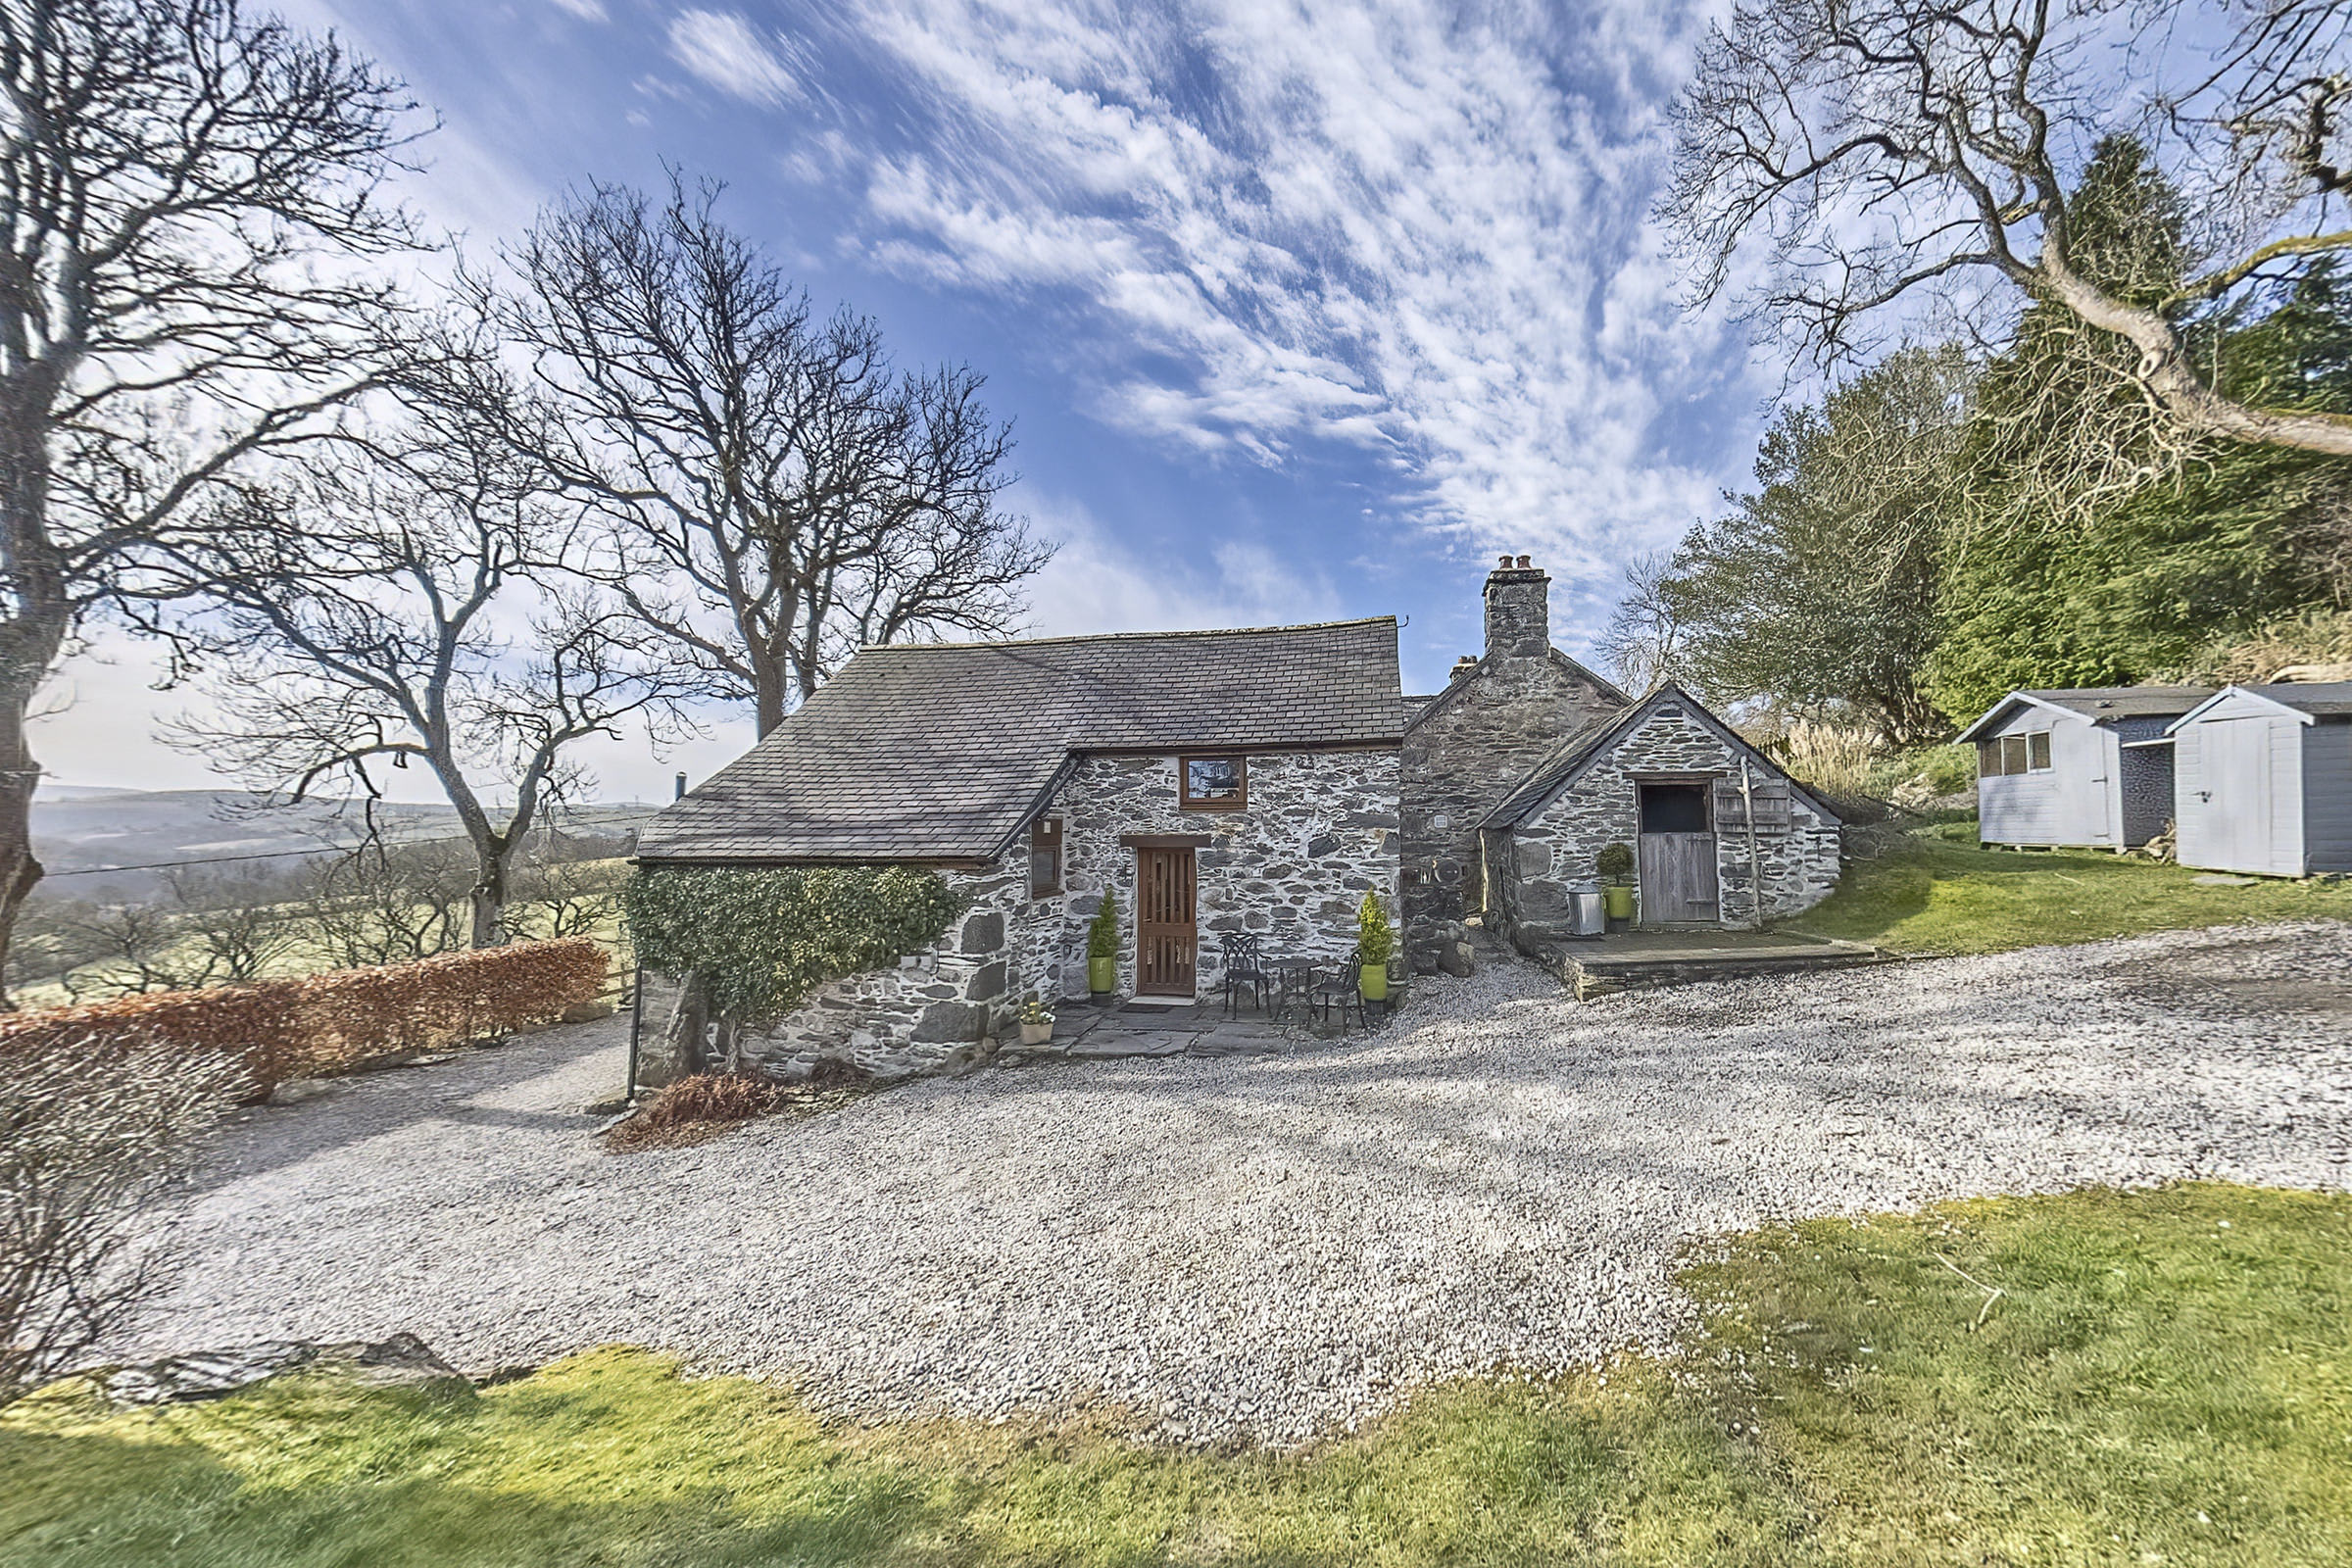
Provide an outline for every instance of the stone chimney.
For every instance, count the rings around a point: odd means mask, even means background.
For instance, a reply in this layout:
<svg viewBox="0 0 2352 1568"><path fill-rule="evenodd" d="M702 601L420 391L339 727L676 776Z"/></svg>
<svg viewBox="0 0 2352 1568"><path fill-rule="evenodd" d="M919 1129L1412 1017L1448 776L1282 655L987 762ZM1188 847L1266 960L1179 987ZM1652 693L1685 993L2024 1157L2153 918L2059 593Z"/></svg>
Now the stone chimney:
<svg viewBox="0 0 2352 1568"><path fill-rule="evenodd" d="M1503 556L1487 579L1484 596L1487 657L1498 661L1546 658L1550 644L1547 604L1549 577L1532 564L1530 556Z"/></svg>

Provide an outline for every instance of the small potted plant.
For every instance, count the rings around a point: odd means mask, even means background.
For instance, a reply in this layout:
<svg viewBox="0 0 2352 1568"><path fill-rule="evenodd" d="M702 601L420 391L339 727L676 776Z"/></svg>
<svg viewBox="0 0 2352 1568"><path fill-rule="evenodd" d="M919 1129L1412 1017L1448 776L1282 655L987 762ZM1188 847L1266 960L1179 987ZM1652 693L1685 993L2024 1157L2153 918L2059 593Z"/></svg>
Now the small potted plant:
<svg viewBox="0 0 2352 1568"><path fill-rule="evenodd" d="M1042 998L1034 994L1023 1004L1018 1016L1021 1043L1025 1046L1041 1045L1051 1040L1054 1021L1054 1014L1046 1007Z"/></svg>
<svg viewBox="0 0 2352 1568"><path fill-rule="evenodd" d="M1375 891L1367 891L1359 906L1357 952L1360 958L1359 987L1362 996L1369 1001L1385 1001L1389 993L1389 962L1396 951L1396 932Z"/></svg>
<svg viewBox="0 0 2352 1568"><path fill-rule="evenodd" d="M1603 848L1595 858L1595 869L1606 885L1603 892L1605 916L1610 920L1630 921L1634 913L1634 892L1631 882L1636 862L1634 850L1622 842L1614 842Z"/></svg>
<svg viewBox="0 0 2352 1568"><path fill-rule="evenodd" d="M1113 893L1105 889L1088 932L1088 976L1090 993L1097 1001L1105 998L1116 988L1119 932Z"/></svg>

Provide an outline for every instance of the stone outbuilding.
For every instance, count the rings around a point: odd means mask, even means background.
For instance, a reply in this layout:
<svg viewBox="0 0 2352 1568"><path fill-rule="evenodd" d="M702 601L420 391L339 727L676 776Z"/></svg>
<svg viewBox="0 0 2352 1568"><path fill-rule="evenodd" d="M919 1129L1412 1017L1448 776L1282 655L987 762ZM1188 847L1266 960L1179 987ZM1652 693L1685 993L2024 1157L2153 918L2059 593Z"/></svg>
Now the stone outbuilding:
<svg viewBox="0 0 2352 1568"><path fill-rule="evenodd" d="M1742 927L1797 913L1823 899L1837 884L1840 867L1839 817L1680 687L1669 683L1623 710L1592 721L1557 745L1480 823L1487 899L1486 925L1526 950L1568 936L1569 889L1598 876L1596 858L1605 846L1620 843L1635 851L1639 922L1647 927Z"/></svg>
<svg viewBox="0 0 2352 1568"><path fill-rule="evenodd" d="M1484 595L1485 653L1458 662L1445 692L1406 699L1413 710L1403 729L1402 893L1407 948L1417 970L1428 973L1463 935L1462 923L1489 906L1479 835L1481 820L1568 737L1632 706L1627 693L1551 645L1548 607L1549 576L1524 557L1505 557L1486 580Z"/></svg>

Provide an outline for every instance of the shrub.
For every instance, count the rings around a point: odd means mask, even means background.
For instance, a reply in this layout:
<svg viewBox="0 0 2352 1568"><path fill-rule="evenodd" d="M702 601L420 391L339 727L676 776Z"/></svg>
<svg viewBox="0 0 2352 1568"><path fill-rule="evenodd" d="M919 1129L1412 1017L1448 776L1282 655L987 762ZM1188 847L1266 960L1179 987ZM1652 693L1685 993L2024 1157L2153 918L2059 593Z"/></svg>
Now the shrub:
<svg viewBox="0 0 2352 1568"><path fill-rule="evenodd" d="M1635 869L1635 854L1630 846L1621 842L1613 842L1597 853L1594 863L1596 874L1609 882L1621 884L1631 877Z"/></svg>
<svg viewBox="0 0 2352 1568"><path fill-rule="evenodd" d="M186 1054L219 1054L243 1070L245 1094L259 1100L284 1079L331 1074L376 1058L432 1049L555 1022L568 1006L597 998L607 977L605 950L583 939L478 950L398 964L340 970L310 978L119 998L96 1004L0 1016L0 1058L55 1048L100 1054L152 1044Z"/></svg>
<svg viewBox="0 0 2352 1568"><path fill-rule="evenodd" d="M1367 891L1359 906L1357 951L1364 964L1373 967L1385 966L1395 953L1396 943L1395 929L1375 891Z"/></svg>
<svg viewBox="0 0 2352 1568"><path fill-rule="evenodd" d="M186 1161L195 1142L245 1080L228 1055L122 1037L91 1043L54 1034L17 1042L0 1056L0 1406L65 1371L150 1295L161 1279L161 1256L131 1242L133 1221Z"/></svg>
<svg viewBox="0 0 2352 1568"><path fill-rule="evenodd" d="M818 1106L828 1094L870 1086L872 1079L853 1064L830 1057L819 1060L805 1080L785 1083L748 1072L707 1073L683 1077L661 1091L641 1111L613 1128L607 1141L614 1152L623 1153L695 1145L716 1136L730 1127L798 1105Z"/></svg>
<svg viewBox="0 0 2352 1568"><path fill-rule="evenodd" d="M1869 771L1867 793L1910 808L1928 801L1970 792L1975 784L1976 759L1973 746L1945 745L1908 750L1878 760Z"/></svg>
<svg viewBox="0 0 2352 1568"><path fill-rule="evenodd" d="M778 1016L823 982L881 967L934 945L969 901L933 872L905 867L780 868L760 870L671 867L640 871L628 884L624 902L629 933L642 965L678 979L696 978L715 1015L748 1022Z"/></svg>
<svg viewBox="0 0 2352 1568"><path fill-rule="evenodd" d="M1114 894L1107 888L1102 895L1099 908L1090 925L1088 937L1088 955L1091 959L1116 958L1119 951L1119 933Z"/></svg>

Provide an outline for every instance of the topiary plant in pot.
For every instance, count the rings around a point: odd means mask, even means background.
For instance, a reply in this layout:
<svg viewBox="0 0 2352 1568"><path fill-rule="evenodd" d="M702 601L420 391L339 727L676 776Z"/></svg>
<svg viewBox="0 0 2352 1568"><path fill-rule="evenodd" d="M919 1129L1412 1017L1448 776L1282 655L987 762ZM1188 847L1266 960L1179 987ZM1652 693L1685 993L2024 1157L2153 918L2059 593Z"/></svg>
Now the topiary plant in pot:
<svg viewBox="0 0 2352 1568"><path fill-rule="evenodd" d="M1396 950L1396 931L1376 892L1367 891L1359 906L1357 952L1360 958L1359 989L1365 1000L1384 1001L1388 995L1388 964Z"/></svg>
<svg viewBox="0 0 2352 1568"><path fill-rule="evenodd" d="M1107 997L1116 988L1119 933L1114 895L1105 889L1088 934L1088 973L1090 993L1097 998Z"/></svg>
<svg viewBox="0 0 2352 1568"><path fill-rule="evenodd" d="M1631 882L1636 866L1635 851L1623 842L1614 842L1603 848L1595 858L1595 870L1605 883L1604 906L1606 916L1611 919L1630 920L1634 912L1634 894Z"/></svg>

